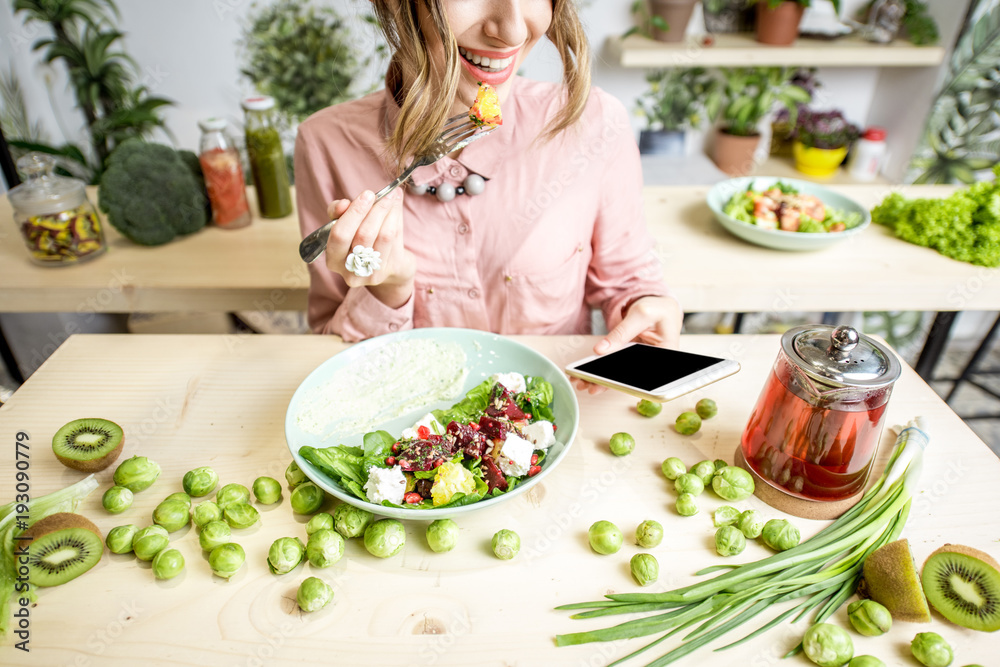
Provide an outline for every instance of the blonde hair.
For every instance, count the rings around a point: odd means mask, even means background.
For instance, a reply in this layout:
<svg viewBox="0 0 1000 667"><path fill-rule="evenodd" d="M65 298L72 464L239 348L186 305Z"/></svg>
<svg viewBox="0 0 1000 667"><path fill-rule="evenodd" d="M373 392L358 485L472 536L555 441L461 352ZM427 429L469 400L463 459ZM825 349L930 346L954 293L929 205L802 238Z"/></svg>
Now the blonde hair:
<svg viewBox="0 0 1000 667"><path fill-rule="evenodd" d="M431 145L448 116L449 107L439 101L454 99L461 73L457 43L448 23L442 0L372 0L374 12L393 54L387 77L387 85L396 94L401 113L389 141L388 150L401 164ZM543 138L548 140L574 124L581 116L588 99L590 87L590 52L585 33L576 11L575 0L553 0L553 20L546 35L556 48L562 61L565 104L546 129ZM432 26L444 48L445 63L436 63L429 55L428 45L420 26L419 11L427 11ZM399 88L403 79L412 83L404 93L400 93Z"/></svg>

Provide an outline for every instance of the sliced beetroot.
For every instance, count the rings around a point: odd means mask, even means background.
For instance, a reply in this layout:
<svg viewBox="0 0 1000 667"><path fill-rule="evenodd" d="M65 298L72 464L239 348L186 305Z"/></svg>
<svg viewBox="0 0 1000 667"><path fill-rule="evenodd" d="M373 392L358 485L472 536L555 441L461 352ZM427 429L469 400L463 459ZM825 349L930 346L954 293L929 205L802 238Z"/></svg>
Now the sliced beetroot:
<svg viewBox="0 0 1000 667"><path fill-rule="evenodd" d="M487 457L482 459L481 464L481 468L484 474L484 478L488 486L488 491L491 492L496 488L506 492L508 486L508 482L492 458Z"/></svg>
<svg viewBox="0 0 1000 667"><path fill-rule="evenodd" d="M527 416L517 405L513 399L513 394L505 387L499 383L494 384L488 404L485 410L486 414L492 417L506 417L512 419L523 419Z"/></svg>
<svg viewBox="0 0 1000 667"><path fill-rule="evenodd" d="M489 443L486 437L478 430L467 424L462 424L452 421L447 428L447 432L455 437L455 451L462 451L468 458L481 458L484 454Z"/></svg>
<svg viewBox="0 0 1000 667"><path fill-rule="evenodd" d="M480 418L479 425L479 431L487 440L504 440L508 429L507 425L503 422L488 416L484 415Z"/></svg>
<svg viewBox="0 0 1000 667"><path fill-rule="evenodd" d="M456 451L453 440L444 438L438 435L432 435L428 439L403 442L396 456L397 461L403 471L425 471L433 469L452 456Z"/></svg>

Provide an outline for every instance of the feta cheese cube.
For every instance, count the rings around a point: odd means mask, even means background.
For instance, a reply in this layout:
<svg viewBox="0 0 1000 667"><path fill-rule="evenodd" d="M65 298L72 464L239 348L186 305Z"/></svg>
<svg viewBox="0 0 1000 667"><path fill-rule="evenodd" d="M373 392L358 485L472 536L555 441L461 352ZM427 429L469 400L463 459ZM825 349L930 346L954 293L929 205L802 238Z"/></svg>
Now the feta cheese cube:
<svg viewBox="0 0 1000 667"><path fill-rule="evenodd" d="M514 433L508 433L505 440L498 459L498 465L504 474L518 477L526 475L531 465L531 458L535 448L533 444Z"/></svg>
<svg viewBox="0 0 1000 667"><path fill-rule="evenodd" d="M385 499L394 504L402 505L406 486L406 481L401 467L397 465L391 468L382 468L375 466L370 467L368 473L368 479L364 486L364 490L369 500L374 503L381 504Z"/></svg>
<svg viewBox="0 0 1000 667"><path fill-rule="evenodd" d="M536 449L547 450L555 441L553 424L546 420L540 420L524 426L521 430L526 439L532 442Z"/></svg>
<svg viewBox="0 0 1000 667"><path fill-rule="evenodd" d="M426 414L411 427L403 430L401 434L401 439L418 439L417 429L421 426L425 426L434 434L443 435L446 429L437 421L433 413Z"/></svg>
<svg viewBox="0 0 1000 667"><path fill-rule="evenodd" d="M498 382L511 392L515 394L526 392L526 380L522 374L515 372L507 373L494 373L490 379L494 382Z"/></svg>

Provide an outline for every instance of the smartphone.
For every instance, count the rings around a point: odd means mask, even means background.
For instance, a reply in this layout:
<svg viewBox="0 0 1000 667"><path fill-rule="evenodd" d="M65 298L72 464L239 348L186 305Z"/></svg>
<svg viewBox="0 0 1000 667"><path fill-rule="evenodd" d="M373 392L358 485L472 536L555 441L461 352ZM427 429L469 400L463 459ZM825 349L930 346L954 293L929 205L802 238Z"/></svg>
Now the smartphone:
<svg viewBox="0 0 1000 667"><path fill-rule="evenodd" d="M570 375L655 402L664 402L694 391L737 372L740 368L739 363L733 360L708 356L638 343L631 343L609 354L591 356L568 364L564 370Z"/></svg>

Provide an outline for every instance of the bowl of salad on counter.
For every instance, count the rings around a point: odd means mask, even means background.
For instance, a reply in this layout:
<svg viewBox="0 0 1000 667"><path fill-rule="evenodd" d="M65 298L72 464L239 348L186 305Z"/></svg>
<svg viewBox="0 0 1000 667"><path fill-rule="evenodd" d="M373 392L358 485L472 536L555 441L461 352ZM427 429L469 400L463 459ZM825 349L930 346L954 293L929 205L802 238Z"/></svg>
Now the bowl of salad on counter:
<svg viewBox="0 0 1000 667"><path fill-rule="evenodd" d="M421 328L377 337L355 344L323 363L305 378L290 400L285 421L286 442L297 465L312 482L340 500L382 516L403 519L434 520L492 506L525 492L554 470L570 448L577 430L579 411L575 393L563 371L544 356L519 342L496 334L460 328Z"/></svg>
<svg viewBox="0 0 1000 667"><path fill-rule="evenodd" d="M787 178L765 177L743 177L722 181L711 188L706 199L717 220L732 234L752 243L773 249L797 251L823 249L861 233L870 223L870 215L867 209L853 200L830 189L811 182Z"/></svg>

